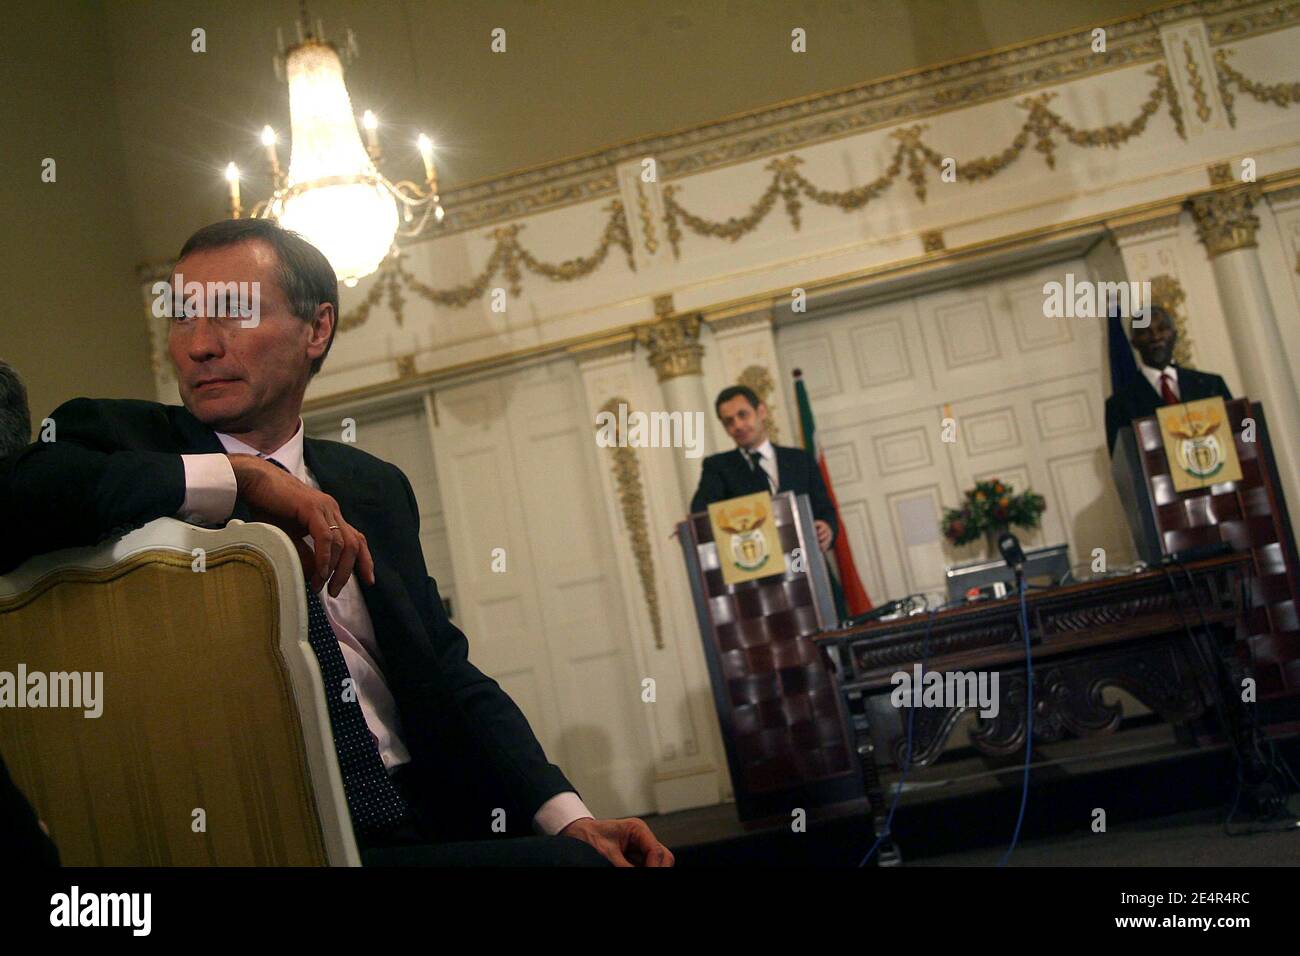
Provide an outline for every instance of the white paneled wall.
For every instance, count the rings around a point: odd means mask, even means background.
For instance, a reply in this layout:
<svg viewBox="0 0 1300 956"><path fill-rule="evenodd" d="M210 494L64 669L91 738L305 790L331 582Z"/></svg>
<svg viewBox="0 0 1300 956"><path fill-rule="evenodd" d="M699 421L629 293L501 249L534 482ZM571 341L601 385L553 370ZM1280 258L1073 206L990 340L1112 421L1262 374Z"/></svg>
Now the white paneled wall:
<svg viewBox="0 0 1300 956"><path fill-rule="evenodd" d="M475 664L499 681L525 712L552 761L560 764L594 812L605 817L653 810L653 766L619 580L597 474L594 435L574 362L563 360L438 391L437 464L464 606L461 626L470 637Z"/></svg>
<svg viewBox="0 0 1300 956"><path fill-rule="evenodd" d="M420 510L420 541L430 576L436 581L441 596L450 602L453 615L459 617L454 565L434 463L430 434L422 404L417 400L398 408L372 412L348 412L354 423L355 445L360 449L399 466L411 483ZM344 439L345 421L340 415L331 418L317 417L305 424L310 437L337 440Z"/></svg>
<svg viewBox="0 0 1300 956"><path fill-rule="evenodd" d="M943 594L945 566L981 554L982 543L954 550L940 535L941 509L956 506L974 481L995 476L1044 495L1048 503L1041 530L1021 536L1027 545L1069 542L1073 562L1088 559L1093 547L1105 547L1111 562L1131 560L1131 544L1109 476L1109 459L1104 448L1104 396L1109 393L1104 321L1043 317L1043 284L1073 272L1077 280L1090 277L1084 260L1073 260L1013 276L987 280L783 326L776 331L787 401L793 404L789 372L802 368L834 486L864 585L876 603L916 591ZM942 419L949 413L956 423L955 442L942 441Z"/></svg>

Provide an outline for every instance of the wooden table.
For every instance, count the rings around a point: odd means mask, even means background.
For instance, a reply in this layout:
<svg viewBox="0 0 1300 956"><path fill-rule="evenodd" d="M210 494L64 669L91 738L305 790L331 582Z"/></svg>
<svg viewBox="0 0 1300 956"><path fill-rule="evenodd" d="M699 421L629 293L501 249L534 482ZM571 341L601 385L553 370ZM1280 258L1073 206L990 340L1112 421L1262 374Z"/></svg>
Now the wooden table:
<svg viewBox="0 0 1300 956"><path fill-rule="evenodd" d="M1115 732L1123 717L1121 706L1104 703L1103 689L1111 686L1127 691L1166 721L1179 725L1205 714L1220 702L1229 734L1243 743L1251 733L1241 699L1241 683L1248 669L1231 649L1247 614L1249 553L1235 553L1190 564L1027 593L1026 602L1033 677L1033 736L1036 743ZM891 703L898 673L912 674L915 663L933 672L998 675L996 717L977 717L969 741L978 752L997 757L1024 751L1027 730L1025 646L1019 597L1013 597L824 633L812 639L842 663L835 670L880 846L881 866L900 862L897 846L884 827L887 808L880 773L908 764L908 722L912 712L910 766L926 766L938 758L961 716L979 705L907 707Z"/></svg>

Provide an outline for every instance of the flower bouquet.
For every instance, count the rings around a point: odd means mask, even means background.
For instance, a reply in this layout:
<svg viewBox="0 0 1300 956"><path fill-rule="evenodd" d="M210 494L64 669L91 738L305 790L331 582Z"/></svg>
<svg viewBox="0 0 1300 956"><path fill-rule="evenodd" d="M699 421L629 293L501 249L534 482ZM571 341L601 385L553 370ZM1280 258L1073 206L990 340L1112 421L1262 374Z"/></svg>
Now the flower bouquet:
<svg viewBox="0 0 1300 956"><path fill-rule="evenodd" d="M965 493L965 500L959 508L945 509L940 528L945 537L956 546L964 545L985 535L990 556L997 553L996 541L999 534L1012 526L1030 529L1038 527L1045 508L1045 498L1030 491L1015 495L1011 486L995 478L979 482Z"/></svg>

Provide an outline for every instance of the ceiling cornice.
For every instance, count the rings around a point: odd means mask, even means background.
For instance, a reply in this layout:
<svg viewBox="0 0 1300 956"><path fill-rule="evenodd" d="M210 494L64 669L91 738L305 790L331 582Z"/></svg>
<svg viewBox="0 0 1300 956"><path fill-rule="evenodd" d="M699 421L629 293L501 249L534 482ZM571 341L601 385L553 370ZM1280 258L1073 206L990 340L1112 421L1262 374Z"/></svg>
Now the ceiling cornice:
<svg viewBox="0 0 1300 956"><path fill-rule="evenodd" d="M1300 23L1300 0L1183 0L1136 16L1124 17L827 92L807 96L666 133L641 137L565 158L443 190L447 219L410 243L480 227L617 194L616 166L628 160L654 156L664 182L905 121L927 117L1162 58L1161 26L1194 17L1205 19L1212 43L1218 46ZM1092 31L1100 26L1107 30L1107 53L1092 53Z"/></svg>

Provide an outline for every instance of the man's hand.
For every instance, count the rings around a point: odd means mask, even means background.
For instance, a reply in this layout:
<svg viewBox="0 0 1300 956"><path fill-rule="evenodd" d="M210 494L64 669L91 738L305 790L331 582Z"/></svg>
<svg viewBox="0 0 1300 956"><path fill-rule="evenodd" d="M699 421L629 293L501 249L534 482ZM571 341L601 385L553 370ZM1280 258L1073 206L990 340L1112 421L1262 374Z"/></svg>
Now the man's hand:
<svg viewBox="0 0 1300 956"><path fill-rule="evenodd" d="M229 459L237 481L238 493L250 507L257 519L281 527L295 544L313 593L317 592L329 581L329 594L336 598L356 568L365 582L374 585L374 565L365 537L343 519L338 503L333 497L310 487L283 469L253 455L230 454ZM309 535L314 545L310 548L302 538Z"/></svg>
<svg viewBox="0 0 1300 956"><path fill-rule="evenodd" d="M830 549L833 536L832 529L826 521L820 520L814 520L814 526L818 543L821 550L826 551Z"/></svg>
<svg viewBox="0 0 1300 956"><path fill-rule="evenodd" d="M592 846L616 866L627 867L639 866L654 867L671 867L674 863L674 856L668 848L659 843L650 829L642 820L635 818L608 820L595 820L589 816L574 821L561 830L559 834L582 840Z"/></svg>

